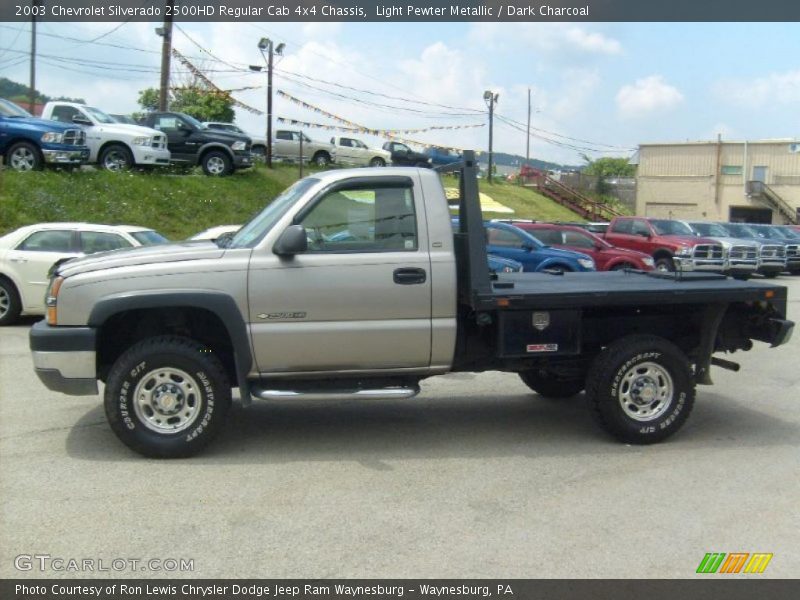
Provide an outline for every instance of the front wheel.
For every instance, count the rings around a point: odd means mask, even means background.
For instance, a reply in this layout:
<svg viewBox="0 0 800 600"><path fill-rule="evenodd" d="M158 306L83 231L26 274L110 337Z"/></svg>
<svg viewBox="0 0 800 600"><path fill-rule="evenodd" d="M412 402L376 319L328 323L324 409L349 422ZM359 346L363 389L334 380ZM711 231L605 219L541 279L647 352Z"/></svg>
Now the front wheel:
<svg viewBox="0 0 800 600"><path fill-rule="evenodd" d="M633 265L629 263L620 263L615 265L609 270L614 271L622 271L631 269L635 269L637 268Z"/></svg>
<svg viewBox="0 0 800 600"><path fill-rule="evenodd" d="M15 323L19 318L21 311L21 302L19 294L14 284L8 278L0 277L0 326L10 325Z"/></svg>
<svg viewBox="0 0 800 600"><path fill-rule="evenodd" d="M595 360L587 377L586 394L595 420L608 432L622 442L634 444L648 444L661 441L678 431L690 414L695 398L695 385L690 364L683 352L668 340L657 336L636 334L624 337L609 345Z"/></svg>
<svg viewBox="0 0 800 600"><path fill-rule="evenodd" d="M217 177L229 175L233 172L233 167L231 159L225 152L217 150L213 150L206 153L202 158L201 165L204 173L209 176L217 176Z"/></svg>
<svg viewBox="0 0 800 600"><path fill-rule="evenodd" d="M655 270L659 272L675 272L675 266L672 258L668 257L663 257L655 260Z"/></svg>
<svg viewBox="0 0 800 600"><path fill-rule="evenodd" d="M144 456L158 458L176 458L194 455L207 446L222 429L231 403L231 388L224 369L217 357L206 347L190 339L176 336L158 336L139 342L123 353L113 366L107 379L104 400L106 416L113 431L125 445Z"/></svg>
<svg viewBox="0 0 800 600"><path fill-rule="evenodd" d="M134 164L134 160L131 151L123 145L119 144L112 144L103 149L99 158L99 164L105 170L115 172L125 171L130 169Z"/></svg>
<svg viewBox="0 0 800 600"><path fill-rule="evenodd" d="M25 171L42 170L44 163L42 156L37 147L28 142L18 142L11 147L7 153L6 160L8 166L17 171Z"/></svg>
<svg viewBox="0 0 800 600"><path fill-rule="evenodd" d="M519 373L521 380L533 391L545 398L550 399L560 399L573 397L581 392L584 388L584 381L581 379L565 379L559 378L549 371L538 369L530 369Z"/></svg>

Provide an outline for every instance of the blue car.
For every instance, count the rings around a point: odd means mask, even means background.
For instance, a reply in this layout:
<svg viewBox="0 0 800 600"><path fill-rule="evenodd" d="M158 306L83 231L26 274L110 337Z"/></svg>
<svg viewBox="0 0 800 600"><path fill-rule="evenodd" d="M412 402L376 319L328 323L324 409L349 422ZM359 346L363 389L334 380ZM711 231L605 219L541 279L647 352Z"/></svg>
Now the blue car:
<svg viewBox="0 0 800 600"><path fill-rule="evenodd" d="M89 150L85 143L86 135L81 127L37 118L15 104L5 99L0 99L0 152L7 166L18 171L40 170L45 166L60 166L66 168L72 168L87 162L89 157Z"/></svg>
<svg viewBox="0 0 800 600"><path fill-rule="evenodd" d="M523 265L517 261L510 259L488 254L487 257L490 270L495 273L506 273L519 272L523 271Z"/></svg>
<svg viewBox="0 0 800 600"><path fill-rule="evenodd" d="M491 254L521 262L524 272L540 272L545 270L565 272L584 272L596 270L594 260L587 255L571 251L553 248L542 243L530 233L508 224L491 222L485 224L488 236L487 251Z"/></svg>

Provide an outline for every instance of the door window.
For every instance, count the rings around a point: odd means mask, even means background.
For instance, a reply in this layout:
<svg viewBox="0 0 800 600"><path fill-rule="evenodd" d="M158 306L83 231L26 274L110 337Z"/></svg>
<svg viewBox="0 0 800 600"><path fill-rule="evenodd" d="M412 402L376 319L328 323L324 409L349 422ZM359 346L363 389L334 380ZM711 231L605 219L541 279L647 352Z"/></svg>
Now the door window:
<svg viewBox="0 0 800 600"><path fill-rule="evenodd" d="M570 246L588 249L594 249L594 242L588 237L580 233L571 231L564 231L565 245Z"/></svg>
<svg viewBox="0 0 800 600"><path fill-rule="evenodd" d="M562 244L562 236L560 230L548 229L536 229L528 232L545 245L557 245Z"/></svg>
<svg viewBox="0 0 800 600"><path fill-rule="evenodd" d="M46 252L56 252L67 253L71 252L72 242L72 232L63 230L48 230L36 232L27 237L17 248L16 250Z"/></svg>
<svg viewBox="0 0 800 600"><path fill-rule="evenodd" d="M81 113L74 107L62 105L59 105L54 107L52 113L52 120L67 123L73 123L73 117Z"/></svg>
<svg viewBox="0 0 800 600"><path fill-rule="evenodd" d="M519 236L512 232L502 229L488 228L488 243L490 245L521 249L523 244L522 240Z"/></svg>
<svg viewBox="0 0 800 600"><path fill-rule="evenodd" d="M612 233L628 234L632 234L633 221L629 219L625 219L616 221L611 229Z"/></svg>
<svg viewBox="0 0 800 600"><path fill-rule="evenodd" d="M412 251L418 248L417 225L412 190L408 188L392 187L377 187L372 188L342 189L326 194L300 222L306 229L309 237L309 252L326 252L331 253L352 252Z"/></svg>
<svg viewBox="0 0 800 600"><path fill-rule="evenodd" d="M651 232L649 227L644 221L634 220L632 224L632 234L635 235L649 236Z"/></svg>
<svg viewBox="0 0 800 600"><path fill-rule="evenodd" d="M119 235L113 233L84 231L80 233L81 252L91 254L99 252L115 250L117 249L130 247L133 245Z"/></svg>
<svg viewBox="0 0 800 600"><path fill-rule="evenodd" d="M165 132L176 132L179 128L179 121L177 117L173 116L158 116L155 121L154 128Z"/></svg>

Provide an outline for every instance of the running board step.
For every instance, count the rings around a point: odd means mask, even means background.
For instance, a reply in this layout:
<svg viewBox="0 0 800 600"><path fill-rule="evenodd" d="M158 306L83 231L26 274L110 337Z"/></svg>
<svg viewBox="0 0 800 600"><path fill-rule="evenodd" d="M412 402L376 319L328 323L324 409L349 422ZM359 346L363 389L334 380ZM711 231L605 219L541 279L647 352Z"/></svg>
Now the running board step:
<svg viewBox="0 0 800 600"><path fill-rule="evenodd" d="M293 399L316 400L391 399L402 399L414 397L421 391L418 385L405 387L392 387L369 389L317 389L297 390L254 387L251 391L252 395L258 398L266 400L282 400Z"/></svg>

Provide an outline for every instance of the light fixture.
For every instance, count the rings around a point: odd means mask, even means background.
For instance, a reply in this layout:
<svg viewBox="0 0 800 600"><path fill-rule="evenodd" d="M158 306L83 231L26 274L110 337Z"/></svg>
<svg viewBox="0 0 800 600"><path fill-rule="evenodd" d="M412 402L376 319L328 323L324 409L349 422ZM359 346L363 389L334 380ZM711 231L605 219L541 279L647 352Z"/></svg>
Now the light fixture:
<svg viewBox="0 0 800 600"><path fill-rule="evenodd" d="M159 27L155 28L155 30L156 35L163 37L165 36L166 31L164 27Z"/></svg>
<svg viewBox="0 0 800 600"><path fill-rule="evenodd" d="M279 43L275 49L275 54L282 55L282 53L285 47L285 43Z"/></svg>
<svg viewBox="0 0 800 600"><path fill-rule="evenodd" d="M270 38L262 37L258 43L258 48L263 51L264 50L268 49L271 43L272 42L268 39Z"/></svg>

